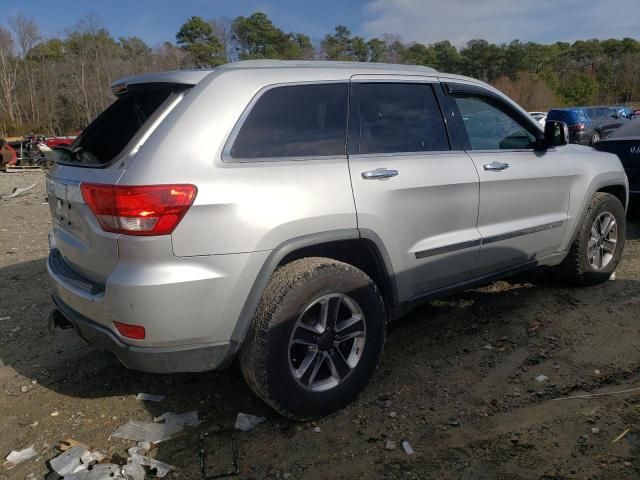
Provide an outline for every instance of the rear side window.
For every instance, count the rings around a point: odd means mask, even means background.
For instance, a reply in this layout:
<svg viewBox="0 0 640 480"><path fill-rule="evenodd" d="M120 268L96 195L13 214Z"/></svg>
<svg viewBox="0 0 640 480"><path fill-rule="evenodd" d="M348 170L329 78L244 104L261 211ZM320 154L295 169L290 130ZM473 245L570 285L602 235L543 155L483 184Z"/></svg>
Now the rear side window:
<svg viewBox="0 0 640 480"><path fill-rule="evenodd" d="M418 83L377 83L354 83L351 107L351 121L349 141L349 153L356 154L396 153L407 152L442 151L451 150L443 118L431 85Z"/></svg>
<svg viewBox="0 0 640 480"><path fill-rule="evenodd" d="M249 113L236 136L230 151L231 157L238 159L257 159L287 157L313 157L345 155L348 96L348 83L331 83L327 84L293 85L272 88L261 95Z"/></svg>
<svg viewBox="0 0 640 480"><path fill-rule="evenodd" d="M128 93L120 97L91 123L71 146L70 150L60 150L59 162L63 163L98 166L108 164L119 154L150 117L171 94L171 88L150 88L142 91Z"/></svg>

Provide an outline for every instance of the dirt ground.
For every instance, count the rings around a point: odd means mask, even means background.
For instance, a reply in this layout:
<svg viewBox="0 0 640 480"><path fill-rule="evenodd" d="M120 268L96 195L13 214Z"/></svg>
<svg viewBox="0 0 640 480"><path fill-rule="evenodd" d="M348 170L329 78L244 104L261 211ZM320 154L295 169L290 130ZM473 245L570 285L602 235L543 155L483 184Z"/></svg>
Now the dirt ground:
<svg viewBox="0 0 640 480"><path fill-rule="evenodd" d="M614 280L595 287L579 289L559 284L542 274L494 284L421 307L391 327L382 363L372 382L357 401L344 410L314 423L294 423L275 414L250 392L236 366L226 371L200 374L154 375L125 370L112 358L90 346L69 330L51 334L47 329L47 315L51 308L45 263L49 223L42 173L0 174L0 194L38 182L37 188L23 197L0 201L0 454L3 460L10 450L34 446L40 455L9 470L0 466L0 479L44 478L48 471L46 461L58 454L58 441L71 437L122 458L133 442L107 439L114 430L129 419L148 421L166 411L183 412L196 409L204 422L196 429L158 446L156 457L177 467L167 478L200 479L198 431L223 431L208 437L204 447L209 474L229 470L233 459L231 429L238 411L268 417L256 430L235 434L240 458L240 478L343 479L374 478L471 479L640 479L640 390L583 399L563 399L568 396L609 393L640 388L640 217L629 218L625 255ZM167 395L160 403L136 401L139 392ZM399 446L406 439L416 452L409 457ZM387 439L396 442L396 450L384 449ZM549 378L542 382L535 380L540 374Z"/></svg>

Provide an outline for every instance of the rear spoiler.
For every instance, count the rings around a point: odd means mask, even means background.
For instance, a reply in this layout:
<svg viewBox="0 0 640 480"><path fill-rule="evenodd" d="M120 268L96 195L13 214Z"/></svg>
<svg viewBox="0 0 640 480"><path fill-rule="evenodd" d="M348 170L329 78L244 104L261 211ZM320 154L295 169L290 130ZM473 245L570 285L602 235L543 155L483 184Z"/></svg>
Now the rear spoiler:
<svg viewBox="0 0 640 480"><path fill-rule="evenodd" d="M194 86L216 69L200 69L198 70L187 70L149 73L125 77L115 81L111 86L111 90L114 95L118 96L137 88L162 87L170 86L180 90Z"/></svg>

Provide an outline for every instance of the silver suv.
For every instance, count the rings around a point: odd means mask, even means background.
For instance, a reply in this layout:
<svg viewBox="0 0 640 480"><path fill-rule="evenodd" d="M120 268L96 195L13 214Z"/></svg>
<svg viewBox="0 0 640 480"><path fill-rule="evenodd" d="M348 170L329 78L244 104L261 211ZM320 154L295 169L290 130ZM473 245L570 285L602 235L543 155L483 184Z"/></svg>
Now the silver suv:
<svg viewBox="0 0 640 480"><path fill-rule="evenodd" d="M382 355L386 323L402 315L418 301L473 286L524 269L555 266L565 278L585 286L605 281L613 272L623 251L628 184L618 157L568 143L566 125L548 120L545 131L526 112L494 88L476 80L420 67L363 63L247 61L207 70L154 73L121 79L111 87L118 99L85 130L72 146L59 151L59 161L46 177L53 223L48 264L56 307L49 320L58 327L72 327L87 341L113 353L129 368L153 372L201 371L225 367L237 356L250 387L279 413L298 419L324 415L350 402L370 380Z"/></svg>

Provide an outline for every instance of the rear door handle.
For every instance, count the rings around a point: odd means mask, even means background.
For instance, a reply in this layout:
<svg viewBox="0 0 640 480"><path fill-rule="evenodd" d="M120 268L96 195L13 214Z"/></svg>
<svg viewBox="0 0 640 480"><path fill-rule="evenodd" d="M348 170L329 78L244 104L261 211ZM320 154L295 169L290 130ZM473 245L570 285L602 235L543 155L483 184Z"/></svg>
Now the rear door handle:
<svg viewBox="0 0 640 480"><path fill-rule="evenodd" d="M380 168L376 168L378 169L362 172L362 179L367 179L388 178L393 177L398 175L398 171L394 169Z"/></svg>
<svg viewBox="0 0 640 480"><path fill-rule="evenodd" d="M501 171L506 169L509 168L509 164L497 161L496 161L491 162L491 163L483 165L484 170L487 171Z"/></svg>

